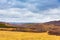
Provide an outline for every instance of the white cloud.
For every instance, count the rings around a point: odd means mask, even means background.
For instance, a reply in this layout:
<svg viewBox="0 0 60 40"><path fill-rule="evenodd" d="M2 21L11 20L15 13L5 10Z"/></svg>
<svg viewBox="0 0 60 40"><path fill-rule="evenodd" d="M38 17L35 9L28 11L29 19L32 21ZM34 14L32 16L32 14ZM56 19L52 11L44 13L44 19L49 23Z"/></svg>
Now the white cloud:
<svg viewBox="0 0 60 40"><path fill-rule="evenodd" d="M0 11L0 15L3 15L1 16L0 17L0 21L13 22L38 22L40 19L37 18L44 16L41 14L34 13L26 9L14 8L9 8L11 9L1 10ZM12 19L12 20L11 21L11 19Z"/></svg>
<svg viewBox="0 0 60 40"><path fill-rule="evenodd" d="M56 7L60 5L57 0L28 0L25 2L23 2L15 0L0 0L0 21L11 22L45 22L55 20L59 20L60 18L60 8L59 6L58 8ZM54 2L54 3L53 4L53 2ZM21 8L22 7L24 8ZM43 10L42 11L42 9L43 9ZM44 10L45 9L47 10Z"/></svg>
<svg viewBox="0 0 60 40"><path fill-rule="evenodd" d="M6 9L0 10L0 21L9 22L32 22L37 23L42 22L46 22L54 20L59 20L60 18L60 9L59 8L51 9L40 12L36 13L32 12L25 8L24 9L18 8L9 8L11 9Z"/></svg>
<svg viewBox="0 0 60 40"><path fill-rule="evenodd" d="M51 15L49 14L54 15L60 15L60 7L52 9L44 10L44 13L42 10L43 14L47 14Z"/></svg>

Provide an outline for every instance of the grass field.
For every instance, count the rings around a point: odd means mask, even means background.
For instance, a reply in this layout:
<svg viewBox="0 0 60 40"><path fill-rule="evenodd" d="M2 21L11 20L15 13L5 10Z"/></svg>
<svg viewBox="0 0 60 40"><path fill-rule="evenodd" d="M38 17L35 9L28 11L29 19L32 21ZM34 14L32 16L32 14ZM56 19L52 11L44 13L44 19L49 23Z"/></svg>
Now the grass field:
<svg viewBox="0 0 60 40"><path fill-rule="evenodd" d="M60 36L53 35L49 35L46 33L36 33L24 32L19 32L7 31L0 31L0 40L60 40Z"/></svg>

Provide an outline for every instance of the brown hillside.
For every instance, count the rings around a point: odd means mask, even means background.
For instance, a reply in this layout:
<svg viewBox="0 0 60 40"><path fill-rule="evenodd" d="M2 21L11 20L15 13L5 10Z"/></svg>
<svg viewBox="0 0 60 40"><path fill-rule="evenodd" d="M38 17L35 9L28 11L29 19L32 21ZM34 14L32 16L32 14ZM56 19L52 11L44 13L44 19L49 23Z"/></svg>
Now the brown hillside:
<svg viewBox="0 0 60 40"><path fill-rule="evenodd" d="M28 32L47 32L48 31L49 34L60 34L60 21L51 21L51 22L46 22L46 23L31 23L29 24L29 23L25 23L25 24L11 24L11 23L0 22L0 28L8 28L9 29L9 28L12 28L12 30L15 30L15 31L24 31L24 32L27 32L28 31ZM6 29L4 29L5 31ZM15 29L14 28L15 28ZM10 30L11 30L11 29Z"/></svg>

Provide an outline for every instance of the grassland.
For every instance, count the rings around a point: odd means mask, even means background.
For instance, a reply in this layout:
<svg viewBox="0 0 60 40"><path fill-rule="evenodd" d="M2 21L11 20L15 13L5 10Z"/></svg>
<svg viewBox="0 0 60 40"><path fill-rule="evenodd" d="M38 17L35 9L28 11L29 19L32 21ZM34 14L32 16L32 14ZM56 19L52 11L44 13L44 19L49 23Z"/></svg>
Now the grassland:
<svg viewBox="0 0 60 40"><path fill-rule="evenodd" d="M46 33L36 33L24 32L19 32L7 31L0 31L0 40L60 40L60 36L53 35L49 35Z"/></svg>

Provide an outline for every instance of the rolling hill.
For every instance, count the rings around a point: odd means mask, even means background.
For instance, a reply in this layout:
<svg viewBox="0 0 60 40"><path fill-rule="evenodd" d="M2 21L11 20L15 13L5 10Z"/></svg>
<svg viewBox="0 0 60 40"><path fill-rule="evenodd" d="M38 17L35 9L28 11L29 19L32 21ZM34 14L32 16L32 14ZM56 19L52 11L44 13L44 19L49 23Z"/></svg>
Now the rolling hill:
<svg viewBox="0 0 60 40"><path fill-rule="evenodd" d="M48 32L50 34L60 34L60 20L58 21L52 21L44 23L26 23L20 24L22 23L18 24L15 24L3 22L0 22L0 28L1 28L4 30L10 29L9 31L17 31L30 32ZM8 28L6 29L3 28ZM9 28L13 28L11 29Z"/></svg>

